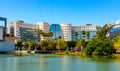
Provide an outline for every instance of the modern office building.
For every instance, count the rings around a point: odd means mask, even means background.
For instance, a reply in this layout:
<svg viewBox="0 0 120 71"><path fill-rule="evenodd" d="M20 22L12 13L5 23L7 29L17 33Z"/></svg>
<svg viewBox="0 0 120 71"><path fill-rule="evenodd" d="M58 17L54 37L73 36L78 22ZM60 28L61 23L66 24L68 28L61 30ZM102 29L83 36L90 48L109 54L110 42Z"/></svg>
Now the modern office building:
<svg viewBox="0 0 120 71"><path fill-rule="evenodd" d="M65 24L61 24L62 32L62 39L64 39L66 41L71 41L72 39L71 31L72 29L72 25L69 23L63 23Z"/></svg>
<svg viewBox="0 0 120 71"><path fill-rule="evenodd" d="M110 30L110 38L112 39L117 36L120 36L120 20L117 20L119 21L115 21L117 22L115 23L113 28Z"/></svg>
<svg viewBox="0 0 120 71"><path fill-rule="evenodd" d="M62 37L62 30L60 25L58 24L54 24L50 25L50 32L54 33L53 34L52 39L55 40L61 37Z"/></svg>
<svg viewBox="0 0 120 71"><path fill-rule="evenodd" d="M20 21L10 22L8 23L7 28L7 34L11 34L9 35L13 36L17 38L16 40L19 40L24 41L28 39L36 41L34 40L37 40L37 34L34 32L37 32L38 28L38 26L33 24L24 23L24 21L18 20Z"/></svg>
<svg viewBox="0 0 120 71"><path fill-rule="evenodd" d="M48 33L50 28L50 27L49 23L45 22L38 22L37 25L39 26L39 30L41 30L46 33ZM48 38L41 35L40 39L43 40Z"/></svg>
<svg viewBox="0 0 120 71"><path fill-rule="evenodd" d="M91 39L95 37L96 35L96 30L97 32L96 26L92 26L92 24L87 24L84 26L72 26L72 40L76 40L75 32L79 32L78 33L77 39L84 38L83 36L85 36L85 39L88 40L86 35L83 35L82 33L83 29L85 32L90 32L90 36L89 39Z"/></svg>
<svg viewBox="0 0 120 71"><path fill-rule="evenodd" d="M90 32L90 36L89 39L91 39L95 37L96 35L96 30L97 32L96 26L92 26L92 24L87 24L84 26L73 26L69 23L64 23L60 25L58 24L53 24L49 25L49 23L45 22L39 22L36 24L32 24L24 23L24 21L18 20L20 21L10 22L8 23L7 28L7 33L11 35L12 36L14 36L18 39L22 39L20 40L24 41L28 39L35 41L38 41L38 39L41 40L47 39L48 37L43 36L39 34L38 34L39 30L41 30L46 33L51 32L53 33L53 35L52 39L56 39L55 40L59 38L60 37L66 41L76 40L76 37L74 33L77 32L78 32L78 34L77 38L80 39L78 38L83 38L83 35L87 41L87 36L82 34L82 32L83 30L87 32ZM39 35L39 38L38 36Z"/></svg>

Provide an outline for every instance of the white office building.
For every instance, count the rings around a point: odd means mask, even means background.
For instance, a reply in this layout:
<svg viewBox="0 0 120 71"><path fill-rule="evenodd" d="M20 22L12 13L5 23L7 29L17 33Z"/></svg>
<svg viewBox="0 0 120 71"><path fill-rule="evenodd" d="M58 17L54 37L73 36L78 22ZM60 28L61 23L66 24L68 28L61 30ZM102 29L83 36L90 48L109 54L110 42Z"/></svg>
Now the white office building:
<svg viewBox="0 0 120 71"><path fill-rule="evenodd" d="M15 37L17 42L19 40L20 40L24 41L28 39L33 40L35 40L33 41L37 40L37 34L35 34L34 35L35 29L37 33L38 27L38 26L34 24L24 23L25 22L20 20L18 21L12 22L8 22L7 27L7 34L11 34L10 35Z"/></svg>
<svg viewBox="0 0 120 71"><path fill-rule="evenodd" d="M62 34L62 38L66 41L71 41L72 40L71 35L71 27L72 27L70 23L63 23L65 24L61 24Z"/></svg>

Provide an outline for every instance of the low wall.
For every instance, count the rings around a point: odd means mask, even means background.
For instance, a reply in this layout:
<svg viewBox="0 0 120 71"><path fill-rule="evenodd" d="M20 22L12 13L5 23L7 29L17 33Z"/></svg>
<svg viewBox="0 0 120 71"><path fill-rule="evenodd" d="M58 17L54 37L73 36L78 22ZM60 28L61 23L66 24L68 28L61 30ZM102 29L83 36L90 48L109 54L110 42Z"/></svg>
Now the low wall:
<svg viewBox="0 0 120 71"><path fill-rule="evenodd" d="M14 42L0 42L0 52L13 52L15 47L15 46Z"/></svg>

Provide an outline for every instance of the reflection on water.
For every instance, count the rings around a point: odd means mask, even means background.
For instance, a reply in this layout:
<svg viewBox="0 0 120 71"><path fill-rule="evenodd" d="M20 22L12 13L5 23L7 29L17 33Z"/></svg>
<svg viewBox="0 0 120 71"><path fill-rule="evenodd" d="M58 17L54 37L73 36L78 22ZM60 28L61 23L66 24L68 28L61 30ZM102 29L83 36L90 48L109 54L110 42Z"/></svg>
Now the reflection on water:
<svg viewBox="0 0 120 71"><path fill-rule="evenodd" d="M12 54L0 54L0 71L120 71L120 60L119 56L118 58L113 57L115 58L107 57L86 57L74 56L62 55L46 54L36 54L21 56L16 56Z"/></svg>

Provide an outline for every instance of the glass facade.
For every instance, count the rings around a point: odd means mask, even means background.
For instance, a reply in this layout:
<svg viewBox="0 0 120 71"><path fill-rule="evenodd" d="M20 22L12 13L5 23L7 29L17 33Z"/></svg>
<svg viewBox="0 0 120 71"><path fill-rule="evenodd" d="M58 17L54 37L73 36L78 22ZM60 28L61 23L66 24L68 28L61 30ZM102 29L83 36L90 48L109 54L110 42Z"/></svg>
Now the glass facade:
<svg viewBox="0 0 120 71"><path fill-rule="evenodd" d="M60 25L58 24L53 24L51 25L50 26L50 32L54 33L53 34L52 39L56 40L57 39L60 37L62 37L62 30Z"/></svg>
<svg viewBox="0 0 120 71"><path fill-rule="evenodd" d="M78 32L77 40L78 39L83 38L84 37L82 33L82 30L77 31L73 30L72 31L72 40L76 40L76 37L74 33L77 32ZM85 32L90 32L90 36L89 39L91 39L95 37L96 35L96 31L95 30L93 31L87 31ZM85 40L88 40L86 34L85 36Z"/></svg>
<svg viewBox="0 0 120 71"><path fill-rule="evenodd" d="M110 38L112 39L117 36L120 36L120 24L116 24L110 31Z"/></svg>
<svg viewBox="0 0 120 71"><path fill-rule="evenodd" d="M19 30L18 34L20 34L17 36L20 36L20 40L23 41L25 41L29 39L29 40L34 41L38 38L37 37L33 32L32 29L28 28L24 28L20 27Z"/></svg>

